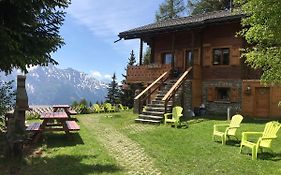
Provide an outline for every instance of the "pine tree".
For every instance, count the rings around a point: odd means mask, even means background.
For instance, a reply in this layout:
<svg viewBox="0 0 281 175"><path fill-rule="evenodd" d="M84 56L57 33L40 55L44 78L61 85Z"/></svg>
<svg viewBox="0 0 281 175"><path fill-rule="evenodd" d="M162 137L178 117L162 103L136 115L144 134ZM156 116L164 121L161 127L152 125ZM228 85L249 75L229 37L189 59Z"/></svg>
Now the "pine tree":
<svg viewBox="0 0 281 175"><path fill-rule="evenodd" d="M136 85L130 84L126 84L126 81L127 75L123 75L124 79L125 78L122 82L122 89L120 91L120 101L122 104L127 106L131 108L133 105L134 101L134 97L135 93ZM135 65L136 61L136 59L133 50L132 50L128 59L128 63L126 67L125 70L127 73L127 67Z"/></svg>
<svg viewBox="0 0 281 175"><path fill-rule="evenodd" d="M136 64L136 60L135 55L133 50L131 50L130 57L128 58L128 62L126 67L125 69L126 73L127 71L128 66L132 66ZM126 75L122 74L123 77L126 78Z"/></svg>
<svg viewBox="0 0 281 175"><path fill-rule="evenodd" d="M21 0L17 1L5 0L0 0L0 59L1 57L0 66L0 71L4 71L9 74L14 68L20 69L27 73L27 66L31 66L40 65L44 66L50 64L58 64L51 56L51 53L54 52L64 44L63 39L59 34L60 27L63 23L65 14L62 10L68 6L70 2L69 0L50 1Z"/></svg>
<svg viewBox="0 0 281 175"><path fill-rule="evenodd" d="M156 21L164 21L164 20L177 18L179 17L184 13L185 9L184 1L182 0L164 0L166 1L161 4L160 3L159 9L156 13L155 18L156 16Z"/></svg>
<svg viewBox="0 0 281 175"><path fill-rule="evenodd" d="M199 14L203 14L209 12L221 10L229 9L231 0L199 0L201 1L193 0L188 0L187 5L187 7L188 13L194 15Z"/></svg>
<svg viewBox="0 0 281 175"><path fill-rule="evenodd" d="M113 104L118 104L120 101L119 96L120 98L120 92L118 84L116 80L116 77L115 72L112 77L112 79L111 84L110 82L108 89L107 87L108 92L106 98L106 102Z"/></svg>

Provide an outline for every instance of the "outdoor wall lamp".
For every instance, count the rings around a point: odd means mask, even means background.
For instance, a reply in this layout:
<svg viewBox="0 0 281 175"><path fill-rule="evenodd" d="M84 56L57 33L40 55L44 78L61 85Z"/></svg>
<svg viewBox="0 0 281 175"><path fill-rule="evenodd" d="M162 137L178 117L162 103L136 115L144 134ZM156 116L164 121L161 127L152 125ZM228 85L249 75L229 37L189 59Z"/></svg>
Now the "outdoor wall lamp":
<svg viewBox="0 0 281 175"><path fill-rule="evenodd" d="M245 94L250 95L251 93L251 89L250 85L247 85L245 92Z"/></svg>

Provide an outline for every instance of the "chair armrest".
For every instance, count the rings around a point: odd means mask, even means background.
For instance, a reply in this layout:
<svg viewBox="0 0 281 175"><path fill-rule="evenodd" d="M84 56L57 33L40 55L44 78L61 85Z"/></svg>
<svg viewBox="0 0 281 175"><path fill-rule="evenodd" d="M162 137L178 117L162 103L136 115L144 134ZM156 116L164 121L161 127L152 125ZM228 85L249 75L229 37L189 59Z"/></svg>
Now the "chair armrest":
<svg viewBox="0 0 281 175"><path fill-rule="evenodd" d="M248 140L248 136L252 136L257 135L258 136L262 136L263 132L244 132L242 133L242 137L241 141L244 142L242 141L247 141Z"/></svg>
<svg viewBox="0 0 281 175"><path fill-rule="evenodd" d="M173 113L165 113L164 116L166 120L168 117L169 116L173 115L171 114Z"/></svg>
<svg viewBox="0 0 281 175"><path fill-rule="evenodd" d="M277 136L272 136L274 137L261 137L262 140L273 139L277 138Z"/></svg>
<svg viewBox="0 0 281 175"><path fill-rule="evenodd" d="M220 128L224 127L225 128L229 126L229 124L214 124L214 126L213 126L215 131L219 129L217 128Z"/></svg>

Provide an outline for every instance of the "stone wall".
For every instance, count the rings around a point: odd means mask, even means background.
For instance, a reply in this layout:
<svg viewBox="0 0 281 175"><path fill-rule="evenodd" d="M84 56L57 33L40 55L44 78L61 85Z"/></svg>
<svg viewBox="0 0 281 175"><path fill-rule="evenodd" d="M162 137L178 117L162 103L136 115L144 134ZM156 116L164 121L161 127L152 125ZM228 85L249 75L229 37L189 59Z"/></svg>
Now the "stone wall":
<svg viewBox="0 0 281 175"><path fill-rule="evenodd" d="M230 107L231 109L231 115L241 111L241 103L242 97L241 99L242 87L242 81L240 80L209 80L207 81L203 81L202 84L202 102L205 106L207 111L207 113L211 114L213 113L222 114L226 114L227 112L227 108ZM208 101L208 87L222 87L237 88L238 92L240 96L239 100L237 102L223 101ZM192 81L190 80L186 80L183 85L182 88L183 92L182 93L182 104L184 108L184 117L190 117L190 113L189 109L191 110L195 110L193 109L192 108Z"/></svg>
<svg viewBox="0 0 281 175"><path fill-rule="evenodd" d="M240 80L210 80L206 81L203 81L202 84L202 101L205 105L208 112L211 113L215 113L226 114L227 112L227 108L230 107L232 112L230 113L234 113L239 112L241 111L242 95L241 97L242 91L242 81ZM222 87L237 88L240 98L236 101L238 102L222 101L208 101L208 87Z"/></svg>
<svg viewBox="0 0 281 175"><path fill-rule="evenodd" d="M190 116L190 112L188 111L189 109L194 110L190 108L192 108L192 81L190 80L186 80L183 85L182 87L183 89L183 100L184 114L185 117L189 117Z"/></svg>

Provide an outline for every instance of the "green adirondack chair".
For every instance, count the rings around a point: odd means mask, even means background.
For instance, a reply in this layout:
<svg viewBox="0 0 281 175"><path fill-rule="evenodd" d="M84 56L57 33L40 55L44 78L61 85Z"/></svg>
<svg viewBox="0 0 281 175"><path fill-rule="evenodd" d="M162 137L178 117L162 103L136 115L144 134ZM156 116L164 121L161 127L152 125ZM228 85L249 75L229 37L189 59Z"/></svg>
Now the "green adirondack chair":
<svg viewBox="0 0 281 175"><path fill-rule="evenodd" d="M226 142L226 140L230 138L230 136L236 137L235 135L236 131L240 126L241 121L243 120L243 116L238 114L236 115L234 115L231 120L230 123L220 124L216 124L214 125L213 134L213 139L214 141L216 136L221 138L223 146Z"/></svg>
<svg viewBox="0 0 281 175"><path fill-rule="evenodd" d="M182 114L183 108L179 106L175 106L174 108L173 106L172 113L165 113L164 116L164 124L166 125L168 123L173 123L174 126L175 124L176 129L180 124L180 117L181 117L184 115Z"/></svg>
<svg viewBox="0 0 281 175"><path fill-rule="evenodd" d="M266 124L263 132L243 132L242 134L242 138L240 146L240 153L242 153L242 149L244 146L248 147L252 149L252 160L256 160L259 149L262 151L262 148L270 148L273 139L277 138L277 133L281 126L279 122L273 121L266 123ZM257 141L258 142L253 142L248 140L250 136L260 136Z"/></svg>
<svg viewBox="0 0 281 175"><path fill-rule="evenodd" d="M104 106L106 111L109 112L115 112L115 106L113 106L109 103L105 103Z"/></svg>

